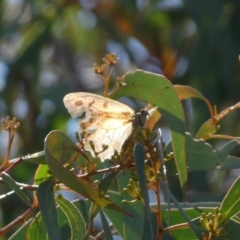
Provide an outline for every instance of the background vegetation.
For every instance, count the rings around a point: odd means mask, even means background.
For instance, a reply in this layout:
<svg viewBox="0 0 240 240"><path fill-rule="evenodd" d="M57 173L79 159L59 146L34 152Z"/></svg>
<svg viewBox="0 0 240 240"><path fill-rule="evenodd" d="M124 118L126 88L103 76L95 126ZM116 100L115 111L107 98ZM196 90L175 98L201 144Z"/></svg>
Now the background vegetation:
<svg viewBox="0 0 240 240"><path fill-rule="evenodd" d="M150 1L138 0L134 1L92 0L67 1L2 0L0 6L0 118L7 116L16 116L21 124L12 154L15 157L42 150L45 136L53 129L63 130L69 133L76 131L76 125L70 125L69 115L63 105L62 99L65 94L76 91L85 91L102 93L103 84L99 77L92 72L93 63L100 63L103 56L108 52L115 52L120 59L119 63L116 67L112 77L120 76L129 71L138 68L157 73L161 73L175 84L189 85L199 90L212 104L216 104L219 111L239 101L240 79L240 72L238 56L240 51L240 2L236 0L229 1L217 0L184 0L173 1L169 0ZM239 175L239 171L235 170L230 172L195 172L189 175L189 182L187 200L191 202L205 200L220 201L235 178ZM210 117L204 102L196 101L185 101L188 131L195 133L201 124ZM1 213L3 217L2 225L6 224L22 211L20 202L17 197L11 196L1 201ZM221 132L239 136L239 113L235 110L221 125ZM34 170L34 166L25 163L14 170L15 181L26 182L33 179L26 179ZM6 145L6 134L0 134L0 158L3 158ZM177 178L171 176L169 180L173 192L178 196ZM211 142L217 148L221 146L222 142ZM240 149L235 149L236 155Z"/></svg>

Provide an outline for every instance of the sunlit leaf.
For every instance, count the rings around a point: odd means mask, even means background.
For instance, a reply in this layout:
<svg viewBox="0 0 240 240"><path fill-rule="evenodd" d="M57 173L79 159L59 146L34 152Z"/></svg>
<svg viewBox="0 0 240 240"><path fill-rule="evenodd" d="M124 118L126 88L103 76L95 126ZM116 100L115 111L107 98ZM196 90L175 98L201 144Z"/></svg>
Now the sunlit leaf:
<svg viewBox="0 0 240 240"><path fill-rule="evenodd" d="M45 180L51 177L52 177L52 176L49 171L48 165L44 164L40 164L37 169L35 173L34 180L34 184L38 185Z"/></svg>
<svg viewBox="0 0 240 240"><path fill-rule="evenodd" d="M230 113L235 110L240 108L240 102L239 102L234 105L227 108L226 108L219 113L214 115L214 118L212 119L207 120L200 128L197 133L195 137L196 138L208 138L219 130L220 126L218 125L217 125L219 121L225 117ZM237 136L236 139L239 139ZM233 136L232 138L234 138Z"/></svg>
<svg viewBox="0 0 240 240"><path fill-rule="evenodd" d="M226 195L221 204L220 208L220 212L223 214L224 220L226 220L237 214L239 211L240 213L240 177L238 177L232 185Z"/></svg>
<svg viewBox="0 0 240 240"><path fill-rule="evenodd" d="M27 239L32 239L45 240L49 240L56 239L58 238L54 238L50 239L46 230L42 217L40 213L38 213L36 217L36 220L33 220L30 225L26 236ZM58 239L62 240L62 238L60 238Z"/></svg>
<svg viewBox="0 0 240 240"><path fill-rule="evenodd" d="M59 206L67 217L69 226L71 230L71 240L83 240L85 237L85 223L81 214L79 210L72 203L67 200L63 198L57 198L56 201L59 205Z"/></svg>
<svg viewBox="0 0 240 240"><path fill-rule="evenodd" d="M170 81L167 80L164 76L147 72L141 70L137 70L131 73L127 73L124 77L124 85L115 91L111 96L112 98L117 99L123 96L131 96L158 107L160 112L167 122L170 129L172 140L172 145L175 156L175 162L178 170L180 182L182 189L185 194L186 189L187 175L187 170L185 152L185 119L183 110L181 102L178 97L176 91Z"/></svg>
<svg viewBox="0 0 240 240"><path fill-rule="evenodd" d="M180 100L182 100L190 98L197 98L203 100L205 102L209 109L210 115L213 116L214 112L212 107L210 103L200 92L193 88L189 86L179 85L174 85L174 87L177 93Z"/></svg>
<svg viewBox="0 0 240 240"><path fill-rule="evenodd" d="M214 125L212 119L210 119L208 120L203 124L202 125L199 129L196 135L195 136L196 139L199 139L204 137L205 136L209 136L215 133L219 130L219 126L215 124Z"/></svg>

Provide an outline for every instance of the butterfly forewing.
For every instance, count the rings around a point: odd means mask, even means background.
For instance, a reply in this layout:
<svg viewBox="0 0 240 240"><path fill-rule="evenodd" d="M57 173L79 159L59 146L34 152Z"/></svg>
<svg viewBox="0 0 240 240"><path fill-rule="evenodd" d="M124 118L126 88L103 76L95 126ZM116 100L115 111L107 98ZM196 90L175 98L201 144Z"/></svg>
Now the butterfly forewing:
<svg viewBox="0 0 240 240"><path fill-rule="evenodd" d="M80 130L84 130L88 133L86 138L85 145L85 149L89 151L94 155L94 153L88 141L93 141L95 147L95 151L98 152L102 151L102 145L104 144L108 146L108 149L99 155L100 159L103 161L106 159L110 159L114 152L114 150L120 152L123 145L133 131L134 126L135 127L136 123L135 119L136 115L133 109L132 109L126 105L108 98L102 97L102 96L90 93L79 92L77 93L71 93L66 95L63 100L66 107L73 118L80 117L80 123L79 121ZM146 116L142 119L145 121ZM140 125L143 125L143 120Z"/></svg>
<svg viewBox="0 0 240 240"><path fill-rule="evenodd" d="M95 131L99 127L106 129L115 129L127 124L133 120L135 115L134 110L127 106L119 102L95 94L80 92L76 93L71 93L66 95L63 100L66 107L73 118L80 117L80 128L87 131L91 132Z"/></svg>
<svg viewBox="0 0 240 240"><path fill-rule="evenodd" d="M85 142L85 149L89 151L94 155L94 153L88 141L93 141L95 147L95 151L98 152L102 150L102 144L108 145L108 149L99 155L101 160L110 159L114 152L114 150L120 152L123 144L132 132L133 128L133 123L135 116L134 110L127 106L119 102L95 94L79 92L80 93L71 93L66 95L63 100L66 107L73 118L80 117L79 125L81 130L84 130L89 133Z"/></svg>

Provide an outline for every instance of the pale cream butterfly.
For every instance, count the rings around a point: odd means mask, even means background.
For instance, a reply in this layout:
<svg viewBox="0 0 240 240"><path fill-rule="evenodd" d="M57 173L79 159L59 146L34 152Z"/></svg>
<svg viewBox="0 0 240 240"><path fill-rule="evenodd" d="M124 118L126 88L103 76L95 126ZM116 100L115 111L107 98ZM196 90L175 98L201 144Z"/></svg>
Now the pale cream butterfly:
<svg viewBox="0 0 240 240"><path fill-rule="evenodd" d="M115 151L120 152L123 145L137 126L141 126L143 127L147 119L156 111L157 107L153 108L149 111L145 110L141 110L138 114L133 109L126 105L117 101L95 94L84 92L77 92L75 93L70 93L65 96L63 100L65 106L70 114L72 118L80 117L80 123L79 121L80 131L85 130L87 134L84 146L86 150L90 151L94 157L94 153L88 141L93 141L95 147L95 151L98 152L102 151L102 146L103 144L108 146L108 148L97 156L103 161L111 158Z"/></svg>

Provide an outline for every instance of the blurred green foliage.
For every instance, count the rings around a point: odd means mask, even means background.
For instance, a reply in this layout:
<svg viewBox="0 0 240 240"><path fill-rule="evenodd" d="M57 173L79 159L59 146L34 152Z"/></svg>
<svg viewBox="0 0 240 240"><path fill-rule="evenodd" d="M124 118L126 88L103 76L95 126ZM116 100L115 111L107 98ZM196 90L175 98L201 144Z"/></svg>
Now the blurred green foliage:
<svg viewBox="0 0 240 240"><path fill-rule="evenodd" d="M238 57L240 50L240 2L236 0L187 0L183 1L159 0L146 1L142 0L131 1L97 0L56 0L50 1L28 0L1 0L0 5L0 118L7 116L16 116L21 124L13 149L12 158L42 150L44 138L51 130L56 129L70 131L68 125L69 116L62 102L63 96L69 92L78 91L98 92L102 94L103 84L98 76L93 73L92 67L95 62L99 63L104 55L108 52L114 52L121 59L112 76L116 78L131 70L138 68L157 73L162 73L175 84L183 84L192 86L201 92L213 104L217 104L219 111L239 101L240 81L240 70ZM207 192L208 188L213 193L210 197L219 199L228 186L226 179L229 173L220 173L207 174L203 172L197 172L189 176L191 183L189 187L193 190L205 191L200 197L208 197ZM208 110L203 103L186 101L187 129L195 134L201 124L209 118ZM234 112L231 116L222 122L222 132L239 136L239 112ZM32 167L25 164L15 170L16 181L31 176ZM13 196L3 203L4 210L10 217L9 209L16 212L19 208L18 201ZM0 159L4 158L5 134L0 134ZM192 199L198 199L198 193L191 192ZM176 178L172 177L171 181L174 188ZM227 178L231 183L234 177L234 172L231 178ZM4 225L9 220L4 217ZM223 184L227 185L222 189Z"/></svg>

